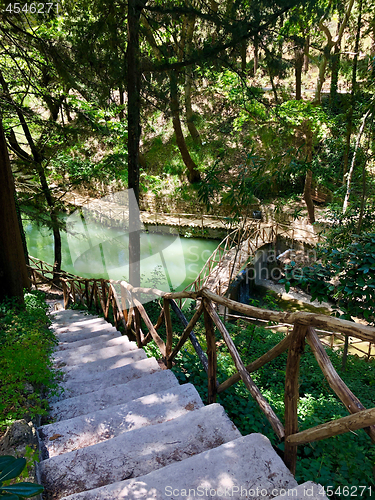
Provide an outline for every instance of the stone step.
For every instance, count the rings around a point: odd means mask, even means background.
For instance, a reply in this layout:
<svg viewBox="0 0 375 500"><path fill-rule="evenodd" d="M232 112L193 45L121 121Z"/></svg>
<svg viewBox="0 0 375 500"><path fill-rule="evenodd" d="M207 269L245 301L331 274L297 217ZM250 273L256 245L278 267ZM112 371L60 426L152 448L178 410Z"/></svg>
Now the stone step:
<svg viewBox="0 0 375 500"><path fill-rule="evenodd" d="M63 369L65 380L69 381L73 380L88 381L97 374L112 370L143 359L148 357L143 349L137 349L122 353L117 355L113 355L118 348L116 347L109 347L100 351L103 357L103 358L77 365L69 366L64 366Z"/></svg>
<svg viewBox="0 0 375 500"><path fill-rule="evenodd" d="M59 333L59 331L55 329L55 333L57 338L59 342L72 342L79 341L85 339L89 339L105 334L112 333L116 332L116 329L107 323L106 325L95 325L89 328L89 327L80 328L72 327L63 332Z"/></svg>
<svg viewBox="0 0 375 500"><path fill-rule="evenodd" d="M80 323L89 325L90 324L101 323L106 320L104 318L96 316L84 314L78 311L62 311L58 311L50 314L51 321L55 328L62 328L67 326L71 324L76 324Z"/></svg>
<svg viewBox="0 0 375 500"><path fill-rule="evenodd" d="M242 499L271 499L282 490L296 487L297 483L292 475L280 458L274 451L268 438L260 434L250 434L188 458L182 462L176 462L143 476L117 482L89 491L65 497L64 500L101 500L144 499L161 500L169 497L177 500L181 497L193 500L197 498Z"/></svg>
<svg viewBox="0 0 375 500"><path fill-rule="evenodd" d="M101 335L71 342L59 342L55 352L68 350L72 349L76 349L82 346L93 345L98 342L104 342L111 339L118 338L125 338L129 340L127 336L122 334L119 331L115 330L114 331L110 331Z"/></svg>
<svg viewBox="0 0 375 500"><path fill-rule="evenodd" d="M55 422L69 419L121 404L123 404L141 397L178 386L178 381L174 374L169 370L160 370L160 371L132 380L127 383L105 388L97 391L66 399L51 405L49 415Z"/></svg>
<svg viewBox="0 0 375 500"><path fill-rule="evenodd" d="M172 420L151 426L137 429L95 445L53 457L38 464L39 478L46 489L45 498L57 500L64 496L95 488L133 477L138 477L175 462L183 460L191 456L216 447L240 437L240 433L226 415L224 410L219 404L212 404ZM245 470L249 471L247 463ZM111 500L117 499L115 495Z"/></svg>
<svg viewBox="0 0 375 500"><path fill-rule="evenodd" d="M64 364L68 366L81 364L96 361L99 359L103 359L138 349L137 344L128 340L127 337L117 337L117 338L101 342L97 342L90 345L85 345L72 350L71 349L54 353L53 358L54 363L59 365Z"/></svg>
<svg viewBox="0 0 375 500"><path fill-rule="evenodd" d="M98 316L89 314L85 311L82 311L70 309L62 309L64 310L53 311L49 313L52 318L57 321L60 320L65 320L68 318L75 318L79 319L84 318L82 319L93 318L98 318Z"/></svg>
<svg viewBox="0 0 375 500"><path fill-rule="evenodd" d="M74 318L62 320L52 321L52 324L54 328L61 332L71 327L75 329L85 327L92 327L100 325L106 325L113 326L102 318L97 317L91 317L89 316L81 319Z"/></svg>
<svg viewBox="0 0 375 500"><path fill-rule="evenodd" d="M174 419L189 412L204 407L203 403L193 384L177 385L171 389L141 397L130 402L64 421L43 426L38 429L42 443L42 455L44 459L49 458L81 448L97 444L121 435L127 432L144 427L159 424L168 420Z"/></svg>
<svg viewBox="0 0 375 500"><path fill-rule="evenodd" d="M83 381L78 379L72 378L60 384L60 386L64 391L58 399L60 400L73 397L92 392L102 390L106 388L129 382L129 381L160 370L160 368L155 358L146 358L146 359L104 372L94 374L89 378L91 379Z"/></svg>

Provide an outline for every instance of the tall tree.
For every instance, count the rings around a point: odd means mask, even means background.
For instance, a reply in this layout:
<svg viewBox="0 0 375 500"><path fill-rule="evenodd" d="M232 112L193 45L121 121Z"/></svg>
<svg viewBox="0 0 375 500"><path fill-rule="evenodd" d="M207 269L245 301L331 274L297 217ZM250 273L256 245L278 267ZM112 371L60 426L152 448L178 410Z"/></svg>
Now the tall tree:
<svg viewBox="0 0 375 500"><path fill-rule="evenodd" d="M0 245L0 302L6 297L14 297L21 303L23 303L23 288L29 288L29 282L23 246L15 202L15 189L14 184L5 137L1 119L0 122L0 176L1 180L0 185L0 232L1 236Z"/></svg>
<svg viewBox="0 0 375 500"><path fill-rule="evenodd" d="M147 0L128 0L128 34L127 57L127 84L128 106L128 189L133 189L135 197L136 204L129 198L129 277L130 283L134 286L140 286L140 224L138 202L139 204L139 152L140 130L140 91L141 73L139 55L139 31L141 12Z"/></svg>

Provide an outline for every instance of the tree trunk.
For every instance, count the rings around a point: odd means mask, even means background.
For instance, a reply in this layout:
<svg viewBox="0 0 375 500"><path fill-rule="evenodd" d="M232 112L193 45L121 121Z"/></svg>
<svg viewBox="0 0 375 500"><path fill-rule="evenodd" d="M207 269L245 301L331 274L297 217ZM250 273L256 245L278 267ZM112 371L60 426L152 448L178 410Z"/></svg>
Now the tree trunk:
<svg viewBox="0 0 375 500"><path fill-rule="evenodd" d="M119 114L120 121L123 121L125 118L124 107L123 109L124 103L124 90L122 86L120 86L119 89L119 96L120 106L122 106L121 110Z"/></svg>
<svg viewBox="0 0 375 500"><path fill-rule="evenodd" d="M132 189L134 193L134 199L129 195L129 281L134 286L140 286L140 228L139 205L139 152L140 130L140 83L141 79L139 55L139 28L141 11L147 1L144 0L129 0L128 5L128 36L127 59L127 82L128 104L128 189Z"/></svg>
<svg viewBox="0 0 375 500"><path fill-rule="evenodd" d="M254 39L254 64L253 69L254 75L255 77L258 68L259 60L259 44L257 39Z"/></svg>
<svg viewBox="0 0 375 500"><path fill-rule="evenodd" d="M279 101L278 97L277 90L274 80L273 74L272 73L272 69L269 62L268 62L267 66L270 80L271 85L275 100L276 104L279 105Z"/></svg>
<svg viewBox="0 0 375 500"><path fill-rule="evenodd" d="M304 51L304 60L303 67L304 73L307 73L309 68L309 55L310 41L310 37L308 34L305 40Z"/></svg>
<svg viewBox="0 0 375 500"><path fill-rule="evenodd" d="M362 10L362 0L360 0L359 6L359 10L357 22L357 27L355 43L353 64L352 69L351 96L350 103L350 107L348 113L347 124L346 145L343 162L343 182L345 182L345 177L347 173L348 169L350 147L351 137L353 129L353 113L355 104L356 84L357 70L358 58L360 35L361 28ZM345 206L345 200L344 203Z"/></svg>
<svg viewBox="0 0 375 500"><path fill-rule="evenodd" d="M350 169L348 173L347 180L347 184L346 193L343 205L343 213L345 213L348 205L351 188L351 183L353 175L356 158L357 153L363 133L366 121L370 114L371 110L370 108L364 116L357 138L356 142L355 149L352 160Z"/></svg>
<svg viewBox="0 0 375 500"><path fill-rule="evenodd" d="M319 74L316 87L315 96L315 104L321 104L321 92L323 84L325 80L325 73L328 61L329 60L332 48L337 45L340 46L344 31L348 23L350 17L354 2L354 0L349 0L349 2L342 22L340 26L339 31L335 39L332 39L332 35L330 32L329 28L324 25L322 21L319 23L320 28L325 34L327 38L327 43L323 50L323 58L320 64L319 69Z"/></svg>
<svg viewBox="0 0 375 500"><path fill-rule="evenodd" d="M194 142L200 145L201 141L200 135L195 125L194 120L194 114L191 103L192 72L191 66L187 66L185 70L185 97L186 119L189 132ZM186 37L186 55L188 58L191 54L192 42L194 34L195 24L195 17L191 17L191 18L187 20Z"/></svg>
<svg viewBox="0 0 375 500"><path fill-rule="evenodd" d="M247 41L243 41L241 44L241 71L244 72L246 71L246 64L247 46Z"/></svg>
<svg viewBox="0 0 375 500"><path fill-rule="evenodd" d="M197 166L192 159L186 145L185 139L182 130L179 112L178 87L177 86L177 77L175 71L170 71L170 106L174 131L175 131L176 141L184 163L189 171L189 182L194 183L200 181L201 178Z"/></svg>
<svg viewBox="0 0 375 500"><path fill-rule="evenodd" d="M185 74L185 100L186 116L187 126L190 134L194 142L201 145L201 140L200 135L194 123L194 114L191 103L191 85L192 81L191 68L187 67Z"/></svg>
<svg viewBox="0 0 375 500"><path fill-rule="evenodd" d="M50 209L50 215L52 228L54 239L54 254L53 277L53 282L58 286L60 279L59 275L61 270L62 255L61 250L61 235L59 227L58 212L56 208L54 199L53 198L46 178L44 169L41 163L37 163L36 167L41 185L42 191L45 198L48 206Z"/></svg>
<svg viewBox="0 0 375 500"><path fill-rule="evenodd" d="M61 270L61 238L58 217L58 211L56 210L55 203L50 190L42 163L44 159L43 154L36 146L29 127L22 111L13 101L6 82L0 71L0 83L3 88L3 90L9 101L15 108L24 134L31 152L32 157L20 147L13 130L10 134L10 144L12 148L20 158L30 162L35 169L39 177L43 194L50 209L50 215L54 238L54 252L53 283L59 284L59 274Z"/></svg>
<svg viewBox="0 0 375 500"><path fill-rule="evenodd" d="M301 100L302 98L302 73L304 57L304 53L303 48L299 47L295 47L295 72L296 90L296 94L295 99L297 100Z"/></svg>
<svg viewBox="0 0 375 500"><path fill-rule="evenodd" d="M341 39L336 44L334 48L334 52L331 59L331 73L330 96L330 106L333 110L333 108L337 107L337 96L338 82L340 63ZM341 23L339 20L337 27L337 36L340 30Z"/></svg>
<svg viewBox="0 0 375 500"><path fill-rule="evenodd" d="M331 60L331 73L330 96L330 105L332 109L337 107L337 100L338 82L340 66L340 54L341 46L336 46Z"/></svg>
<svg viewBox="0 0 375 500"><path fill-rule="evenodd" d="M306 173L304 189L303 197L307 207L308 213L308 219L310 224L313 224L315 221L315 216L314 205L311 192L312 190L312 179L313 177L312 170L309 168ZM313 137L310 123L307 121L305 121L303 127L305 130L306 144L305 142L306 158L308 163L311 164L312 158L312 141Z"/></svg>
<svg viewBox="0 0 375 500"><path fill-rule="evenodd" d="M331 49L330 47L328 52L327 44L326 48L325 48L328 53L328 54L324 53L322 61L321 62L320 61L318 78L315 93L315 103L320 105L321 103L321 93L322 89L325 79L325 73L327 65L329 54L329 53Z"/></svg>
<svg viewBox="0 0 375 500"><path fill-rule="evenodd" d="M23 289L30 287L21 235L17 215L15 200L15 188L4 134L1 121L0 122L0 176L1 180L0 187L0 230L1 234L0 253L0 302L6 297L15 297L21 305L24 301L23 294Z"/></svg>

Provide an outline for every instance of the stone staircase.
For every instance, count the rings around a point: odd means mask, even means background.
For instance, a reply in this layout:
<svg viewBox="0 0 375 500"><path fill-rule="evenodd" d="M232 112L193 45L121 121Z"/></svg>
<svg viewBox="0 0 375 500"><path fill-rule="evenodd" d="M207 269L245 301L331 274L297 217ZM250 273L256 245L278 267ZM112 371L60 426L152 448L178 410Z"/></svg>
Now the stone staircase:
<svg viewBox="0 0 375 500"><path fill-rule="evenodd" d="M190 384L180 385L171 371L161 369L155 358L147 358L145 352L103 320L77 311L63 310L52 314L53 322L52 326L60 342L55 353L55 363L65 372L63 384L64 394L51 404L51 417L55 422L38 428L42 458L38 466L38 479L45 487L44 500L94 500L188 498L196 497L229 499L240 498L294 498L325 499L320 486L309 483L298 486L295 480L273 449L268 439L259 433L243 437L218 404L204 406L195 388Z"/></svg>

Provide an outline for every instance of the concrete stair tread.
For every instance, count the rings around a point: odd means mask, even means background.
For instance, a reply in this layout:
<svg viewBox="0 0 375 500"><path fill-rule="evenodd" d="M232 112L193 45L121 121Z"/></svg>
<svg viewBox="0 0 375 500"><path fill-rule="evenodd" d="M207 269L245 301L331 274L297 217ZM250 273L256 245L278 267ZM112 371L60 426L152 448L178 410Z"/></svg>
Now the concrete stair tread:
<svg viewBox="0 0 375 500"><path fill-rule="evenodd" d="M54 357L56 366L63 366L64 380L62 387L65 391L56 402L51 402L51 417L58 421L38 428L45 459L37 465L38 480L45 486L44 500L113 500L122 499L145 500L183 497L194 499L198 496L205 498L219 497L223 499L243 498L264 499L292 497L299 499L326 500L322 486L309 482L299 486L265 436L257 434L242 437L221 406L216 403L205 407L196 390L191 384L180 385L171 370L162 370L155 358L147 358L145 352L101 318L70 310L51 313L52 325L59 341Z"/></svg>
<svg viewBox="0 0 375 500"><path fill-rule="evenodd" d="M178 386L178 381L174 374L169 370L161 370L154 373L145 375L130 381L124 384L107 387L103 389L63 400L51 405L50 416L56 421L61 421L69 419L113 406L126 403L135 399Z"/></svg>
<svg viewBox="0 0 375 500"><path fill-rule="evenodd" d="M74 319L68 319L61 321L52 321L52 324L57 333L62 333L68 329L77 330L80 328L93 328L106 325L115 328L103 318L88 317L88 318L78 320Z"/></svg>
<svg viewBox="0 0 375 500"><path fill-rule="evenodd" d="M133 379L139 378L143 376L160 370L161 369L155 358L147 358L107 371L94 374L83 384L82 380L71 378L60 385L65 392L59 397L59 400L68 398L100 390L117 385L126 383Z"/></svg>
<svg viewBox="0 0 375 500"><path fill-rule="evenodd" d="M89 339L103 335L103 334L114 333L116 332L115 328L108 324L104 325L98 325L91 328L85 327L86 328L70 329L64 330L64 332L59 332L55 330L56 335L59 342L72 342L79 341L85 339Z"/></svg>
<svg viewBox="0 0 375 500"><path fill-rule="evenodd" d="M62 320L66 318L73 318L71 317L80 318L98 318L98 316L93 315L89 314L85 311L82 311L70 309L63 309L61 310L53 311L49 313L51 317L52 317L57 320Z"/></svg>
<svg viewBox="0 0 375 500"><path fill-rule="evenodd" d="M65 378L69 381L74 379L76 380L87 381L91 380L92 376L96 374L112 370L120 367L147 358L146 352L142 349L137 349L114 355L118 349L117 347L111 347L100 350L101 358L80 364L64 366L63 370L65 374Z"/></svg>
<svg viewBox="0 0 375 500"><path fill-rule="evenodd" d="M72 365L86 363L114 356L114 355L132 351L138 349L136 342L129 342L128 337L116 337L116 338L88 345L80 346L73 350L59 351L54 353L53 357L54 363L63 363L67 365Z"/></svg>
<svg viewBox="0 0 375 500"><path fill-rule="evenodd" d="M169 421L131 431L98 444L53 457L39 463L38 467L40 478L46 490L47 497L55 500L73 493L92 489L128 478L141 476L174 462L182 460L240 437L240 433L226 415L224 410L219 404L212 404Z"/></svg>
<svg viewBox="0 0 375 500"><path fill-rule="evenodd" d="M132 401L71 419L39 427L39 434L43 443L44 458L48 458L102 442L138 428L158 424L176 418L189 412L204 407L203 403L193 384L186 384L176 386L166 390L141 397Z"/></svg>
<svg viewBox="0 0 375 500"><path fill-rule="evenodd" d="M59 342L55 352L66 351L72 349L77 349L77 348L89 345L93 345L96 343L104 342L112 339L119 338L125 338L129 340L126 335L122 335L119 331L115 330L116 331L110 331L94 337L75 341L71 342Z"/></svg>
<svg viewBox="0 0 375 500"><path fill-rule="evenodd" d="M148 499L159 500L167 498L176 499L182 497L191 499L215 497L228 500L249 498L266 499L271 499L282 490L296 487L297 483L278 455L275 453L269 440L261 434L252 434L236 439L186 459L182 462L176 462L142 476L109 484L99 488L65 497L64 500L120 500L124 499L135 500ZM247 494L250 490L254 490L254 494ZM192 490L196 492L195 497ZM243 488L241 497L241 487Z"/></svg>

